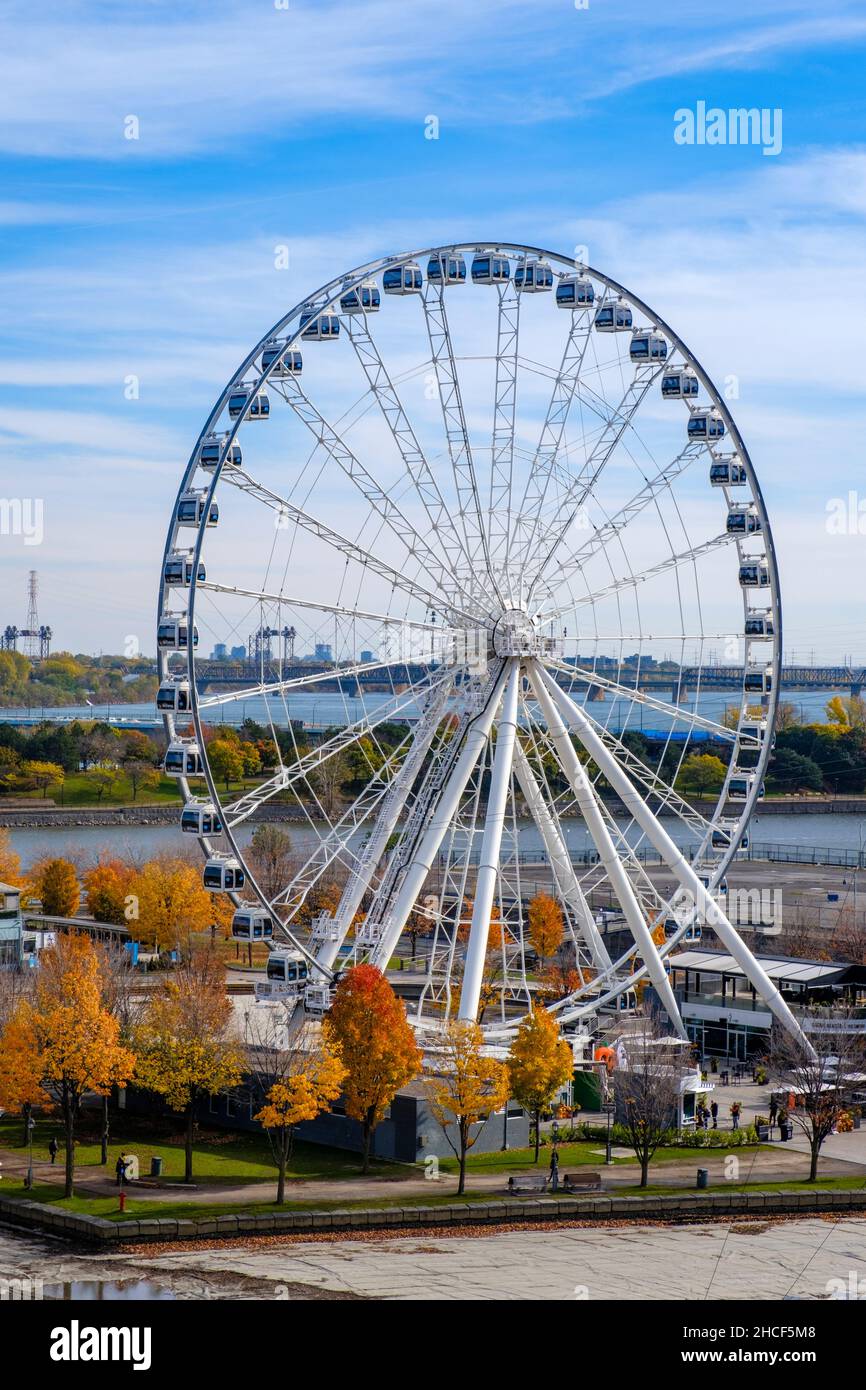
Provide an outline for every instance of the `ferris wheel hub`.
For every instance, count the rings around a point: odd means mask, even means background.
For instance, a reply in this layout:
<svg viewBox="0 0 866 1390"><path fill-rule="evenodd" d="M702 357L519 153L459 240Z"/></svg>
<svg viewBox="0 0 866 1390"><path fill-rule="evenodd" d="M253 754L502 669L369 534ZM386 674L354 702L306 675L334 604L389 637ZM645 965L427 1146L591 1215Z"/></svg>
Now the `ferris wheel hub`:
<svg viewBox="0 0 866 1390"><path fill-rule="evenodd" d="M498 657L529 657L542 654L544 644L534 621L524 609L514 607L504 610L493 627L493 650Z"/></svg>

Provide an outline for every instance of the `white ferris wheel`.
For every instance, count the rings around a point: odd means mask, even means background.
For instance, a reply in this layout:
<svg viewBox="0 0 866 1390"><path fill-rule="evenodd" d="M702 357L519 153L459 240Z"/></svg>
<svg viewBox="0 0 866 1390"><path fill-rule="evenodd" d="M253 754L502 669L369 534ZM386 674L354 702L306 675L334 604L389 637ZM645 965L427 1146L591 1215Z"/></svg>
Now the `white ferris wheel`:
<svg viewBox="0 0 866 1390"><path fill-rule="evenodd" d="M685 1037L666 958L709 924L784 1027L798 1029L783 999L724 912L724 870L741 849L770 751L782 639L778 578L768 517L749 455L724 400L685 343L645 304L603 273L552 252L506 243L455 245L380 259L336 278L291 309L252 350L215 402L186 466L169 525L159 591L160 696L169 743L165 768L179 778L183 828L200 837L206 886L233 894L236 936L270 938L273 966L263 990L321 1012L338 971L361 959L386 968L413 913L422 912L430 935L410 1017L434 1029L447 1017L479 1018L491 1039L505 1036L534 1000L526 899L540 877L561 908L578 987L551 1006L564 1026L631 1003L638 980L650 982L674 1029ZM249 714L268 737L266 772L243 794L225 795L207 754L213 727ZM250 823L290 804L303 858L280 885L259 883L245 848ZM684 758L722 745L727 771L712 812L695 808L677 787ZM337 907L310 917L303 907L326 879L341 886ZM201 654L212 644L238 657L211 664ZM729 684L713 705L701 692ZM337 800L322 790L343 776Z"/></svg>

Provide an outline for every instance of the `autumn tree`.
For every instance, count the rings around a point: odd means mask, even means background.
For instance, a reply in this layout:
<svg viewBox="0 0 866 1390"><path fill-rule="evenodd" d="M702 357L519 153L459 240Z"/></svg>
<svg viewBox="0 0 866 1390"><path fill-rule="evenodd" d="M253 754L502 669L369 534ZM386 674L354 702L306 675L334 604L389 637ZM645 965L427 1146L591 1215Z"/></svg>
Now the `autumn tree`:
<svg viewBox="0 0 866 1390"><path fill-rule="evenodd" d="M65 778L65 772L62 766L51 761L35 760L26 760L21 765L21 774L35 789L41 789L43 798L47 797L48 789L55 786L62 786Z"/></svg>
<svg viewBox="0 0 866 1390"><path fill-rule="evenodd" d="M278 826L264 823L255 827L249 847L248 858L258 884L269 901L274 899L287 885L292 875L293 857L290 836Z"/></svg>
<svg viewBox="0 0 866 1390"><path fill-rule="evenodd" d="M345 1092L347 1113L361 1124L363 1135L363 1173L369 1172L372 1135L397 1091L419 1074L422 1057L402 1004L381 972L370 964L361 964L349 970L337 986L333 1006L322 1024L325 1038L347 1070Z"/></svg>
<svg viewBox="0 0 866 1390"><path fill-rule="evenodd" d="M650 1161L676 1121L681 1082L684 1074L683 1050L675 1039L664 1033L650 1013L637 1015L636 1026L625 1041L625 1058L613 1074L614 1097L618 1115L626 1133L627 1141L641 1167L640 1187L647 1186Z"/></svg>
<svg viewBox="0 0 866 1390"><path fill-rule="evenodd" d="M291 1157L295 1130L298 1124L315 1119L317 1115L328 1109L341 1095L346 1070L322 1035L322 1030L307 1022L291 1036L286 1047L280 1047L275 1039L262 1034L263 1024L253 1022L251 1064L264 1102L255 1117L266 1130L278 1168L277 1203L282 1204L285 1199L286 1170Z"/></svg>
<svg viewBox="0 0 866 1390"><path fill-rule="evenodd" d="M203 888L200 872L189 861L169 856L160 856L147 862L129 883L129 894L133 900L130 906L130 920L138 922L138 936L142 943L156 950L175 949L183 938L208 929L213 919L212 895Z"/></svg>
<svg viewBox="0 0 866 1390"><path fill-rule="evenodd" d="M795 1036L776 1024L771 1034L769 1065L779 1088L793 1095L796 1103L785 1112L794 1127L801 1131L809 1145L810 1159L809 1182L816 1181L821 1148L836 1126L840 1116L852 1102L852 1093L860 1088L866 1060L866 1052L858 1021L851 1012L814 1008L812 1019L818 1026L809 1029L808 1036Z"/></svg>
<svg viewBox="0 0 866 1390"><path fill-rule="evenodd" d="M547 960L555 954L562 944L564 931L563 915L560 906L553 897L543 892L535 895L529 903L528 913L530 942L539 957L543 960Z"/></svg>
<svg viewBox="0 0 866 1390"><path fill-rule="evenodd" d="M46 915L71 918L77 912L80 901L79 881L75 866L71 861L63 858L46 858L31 868L31 883L33 892L41 901Z"/></svg>
<svg viewBox="0 0 866 1390"><path fill-rule="evenodd" d="M21 868L20 856L13 849L9 832L4 828L0 828L0 881L12 887L23 887L25 880Z"/></svg>
<svg viewBox="0 0 866 1390"><path fill-rule="evenodd" d="M479 1137L481 1122L508 1103L509 1075L505 1064L484 1054L484 1038L480 1026L473 1021L454 1020L447 1025L443 1038L443 1051L437 1058L437 1071L426 1078L427 1101L459 1163L458 1196L465 1192L466 1154Z"/></svg>
<svg viewBox="0 0 866 1390"><path fill-rule="evenodd" d="M677 786L683 790L690 791L700 796L707 792L716 792L720 790L726 776L726 767L721 759L711 754L692 754L684 759L677 778Z"/></svg>
<svg viewBox="0 0 866 1390"><path fill-rule="evenodd" d="M534 1009L519 1025L508 1059L509 1089L512 1096L535 1117L535 1162L539 1158L541 1113L550 1107L557 1093L571 1078L574 1065L572 1047L560 1037L556 1019L546 1011Z"/></svg>
<svg viewBox="0 0 866 1390"><path fill-rule="evenodd" d="M231 782L240 782L244 774L244 762L240 746L237 741L224 737L220 737L213 740L208 746L208 760L214 776L223 781L228 792Z"/></svg>
<svg viewBox="0 0 866 1390"><path fill-rule="evenodd" d="M137 1056L135 1084L162 1096L170 1108L185 1117L185 1183L193 1181L193 1146L195 1135L197 1106L202 1096L219 1094L239 1084L242 1073L242 1052L230 1029L234 1013L226 993L224 969L212 951L194 953L155 993L135 1033Z"/></svg>
<svg viewBox="0 0 866 1390"><path fill-rule="evenodd" d="M75 1126L82 1098L86 1093L107 1094L113 1086L126 1084L135 1067L135 1055L120 1043L120 1025L104 1006L99 956L88 936L74 932L59 938L56 946L43 952L33 1000L23 999L0 1038L0 1054L8 1053L6 1066L17 1075L18 1106L26 1094L30 1102L53 1106L60 1110L65 1136L65 1198L74 1196ZM5 1106L14 1094L1 1101Z"/></svg>
<svg viewBox="0 0 866 1390"><path fill-rule="evenodd" d="M135 875L132 866L118 858L102 859L84 871L82 877L87 899L88 914L96 921L120 925L125 923L131 883Z"/></svg>

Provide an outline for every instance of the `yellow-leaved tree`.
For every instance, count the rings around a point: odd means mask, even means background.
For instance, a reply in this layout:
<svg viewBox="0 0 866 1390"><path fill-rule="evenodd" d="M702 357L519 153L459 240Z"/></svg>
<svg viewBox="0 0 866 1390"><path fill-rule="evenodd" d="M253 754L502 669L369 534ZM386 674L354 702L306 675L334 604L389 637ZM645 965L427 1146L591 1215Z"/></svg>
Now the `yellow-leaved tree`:
<svg viewBox="0 0 866 1390"><path fill-rule="evenodd" d="M557 952L562 944L564 933L564 923L562 911L555 899L548 894L542 892L535 895L530 901L528 911L530 941L535 951L542 960L547 960Z"/></svg>
<svg viewBox="0 0 866 1390"><path fill-rule="evenodd" d="M147 862L128 884L128 893L131 899L129 918L131 927L135 921L137 934L143 945L156 950L175 949L192 934L206 931L211 924L213 913L209 893L203 888L200 869L188 861L170 856L160 856Z"/></svg>
<svg viewBox="0 0 866 1390"><path fill-rule="evenodd" d="M185 1182L193 1180L193 1149L198 1101L204 1096L219 1094L239 1084L242 1073L242 1051L230 1028L234 1014L226 993L224 968L212 951L196 952L171 975L154 995L134 1035L137 1056L135 1083L162 1096L170 1108L185 1117Z"/></svg>
<svg viewBox="0 0 866 1390"><path fill-rule="evenodd" d="M520 1024L512 1046L507 1064L510 1084L510 1094L535 1117L535 1162L539 1158L541 1112L550 1107L558 1091L572 1076L574 1065L572 1047L560 1036L555 1018L546 1011L535 1009Z"/></svg>
<svg viewBox="0 0 866 1390"><path fill-rule="evenodd" d="M466 1156L481 1132L481 1122L507 1103L510 1086L506 1064L483 1054L484 1037L480 1026L473 1021L454 1020L447 1025L443 1038L443 1050L437 1057L437 1073L428 1075L426 1082L428 1103L459 1163L458 1196L465 1192Z"/></svg>
<svg viewBox="0 0 866 1390"><path fill-rule="evenodd" d="M290 1037L286 1048L275 1046L272 1038L251 1036L256 1077L265 1102L255 1116L267 1132L278 1167L277 1201L280 1205L285 1199L286 1171L292 1152L295 1128L298 1124L314 1119L340 1097L347 1071L324 1038L320 1028L307 1023Z"/></svg>
<svg viewBox="0 0 866 1390"><path fill-rule="evenodd" d="M123 1086L134 1072L135 1055L120 1043L120 1025L104 1005L100 958L89 937L76 933L59 937L56 946L42 953L33 999L23 999L0 1036L0 1086L4 1077L15 1076L11 1089L0 1093L0 1107L18 1109L25 1103L50 1106L60 1110L65 1136L65 1197L74 1196L75 1123L84 1093L108 1094L114 1085Z"/></svg>

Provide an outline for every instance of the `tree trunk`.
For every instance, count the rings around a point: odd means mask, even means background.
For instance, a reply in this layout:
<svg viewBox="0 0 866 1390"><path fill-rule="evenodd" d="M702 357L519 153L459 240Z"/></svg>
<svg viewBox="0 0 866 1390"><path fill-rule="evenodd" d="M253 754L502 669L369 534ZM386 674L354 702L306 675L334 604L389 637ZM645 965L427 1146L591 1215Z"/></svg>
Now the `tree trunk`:
<svg viewBox="0 0 866 1390"><path fill-rule="evenodd" d="M535 1111L535 1147L534 1160L537 1164L539 1160L540 1142L540 1109Z"/></svg>
<svg viewBox="0 0 866 1390"><path fill-rule="evenodd" d="M371 1143L374 1127L371 1118L366 1118L363 1127L363 1136L364 1140L362 1174L367 1175L370 1169L370 1161Z"/></svg>
<svg viewBox="0 0 866 1390"><path fill-rule="evenodd" d="M460 1152L459 1155L459 1172L458 1195L463 1195L465 1191L467 1144L467 1138L466 1127L461 1123L459 1127Z"/></svg>
<svg viewBox="0 0 866 1390"><path fill-rule="evenodd" d="M285 1200L285 1191L286 1171L288 1154L287 1149L287 1142L284 1135L280 1148L277 1193L277 1204L283 1204Z"/></svg>
<svg viewBox="0 0 866 1390"><path fill-rule="evenodd" d="M640 1187L646 1187L648 1183L649 1155L643 1155L640 1157L641 1171Z"/></svg>
<svg viewBox="0 0 866 1390"><path fill-rule="evenodd" d="M109 1096L106 1094L103 1098L103 1117L101 1141L101 1157L100 1161L102 1165L106 1165L108 1161L108 1150L110 1131Z"/></svg>
<svg viewBox="0 0 866 1390"><path fill-rule="evenodd" d="M74 1194L74 1108L70 1097L64 1095L63 1104L63 1118L65 1134L65 1183L64 1198L72 1198Z"/></svg>
<svg viewBox="0 0 866 1390"><path fill-rule="evenodd" d="M811 1151L809 1181L814 1182L817 1178L818 1167L820 1148L820 1141L811 1140Z"/></svg>
<svg viewBox="0 0 866 1390"><path fill-rule="evenodd" d="M185 1142L185 1167L184 1180L187 1184L193 1181L193 1157L194 1115L195 1104L193 1099L187 1109L187 1122Z"/></svg>

